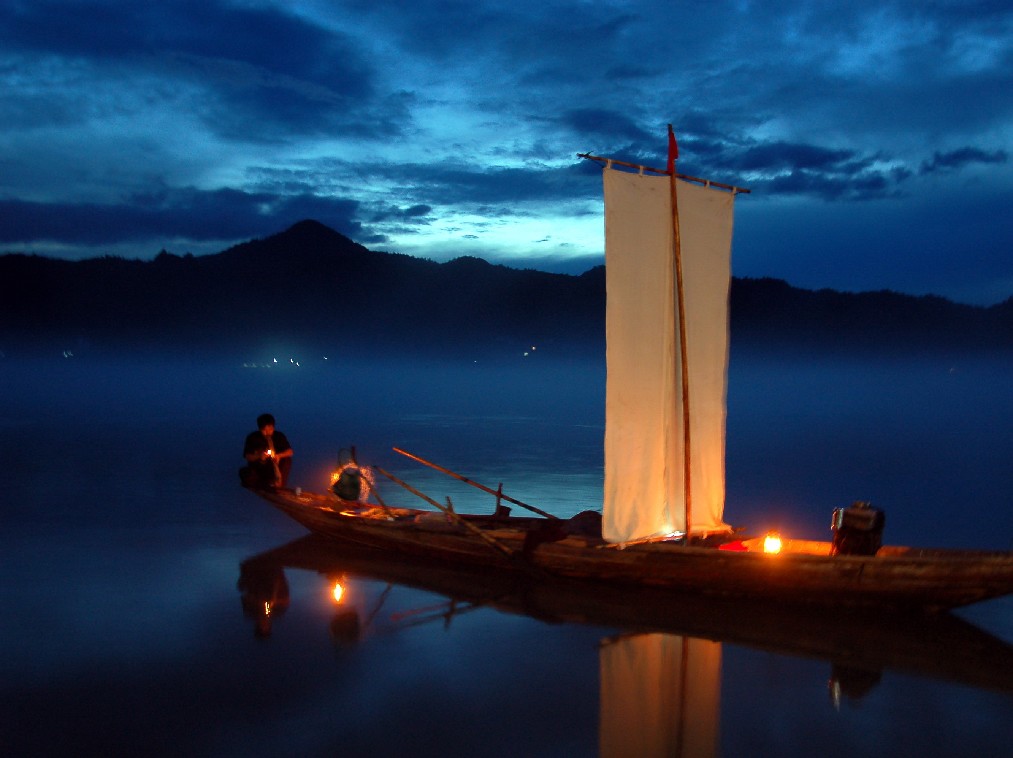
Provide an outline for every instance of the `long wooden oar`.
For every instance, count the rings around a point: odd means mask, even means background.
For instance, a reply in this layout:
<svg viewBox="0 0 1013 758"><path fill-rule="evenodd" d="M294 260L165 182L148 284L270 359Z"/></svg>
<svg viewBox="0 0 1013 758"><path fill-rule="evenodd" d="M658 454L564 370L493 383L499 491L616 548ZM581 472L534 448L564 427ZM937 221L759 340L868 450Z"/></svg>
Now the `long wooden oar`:
<svg viewBox="0 0 1013 758"><path fill-rule="evenodd" d="M502 494L501 489L498 491L481 484L441 466L394 446L394 451L432 468L447 474L461 481L471 485L491 494L496 495L498 499L502 499L519 506L527 509L546 518L558 520L558 517L548 513L538 508Z"/></svg>
<svg viewBox="0 0 1013 758"><path fill-rule="evenodd" d="M471 531L492 547L509 557L513 557L514 553L511 549L464 519L450 507L443 505L378 466L377 470L392 481L421 498L444 513L454 522Z"/></svg>

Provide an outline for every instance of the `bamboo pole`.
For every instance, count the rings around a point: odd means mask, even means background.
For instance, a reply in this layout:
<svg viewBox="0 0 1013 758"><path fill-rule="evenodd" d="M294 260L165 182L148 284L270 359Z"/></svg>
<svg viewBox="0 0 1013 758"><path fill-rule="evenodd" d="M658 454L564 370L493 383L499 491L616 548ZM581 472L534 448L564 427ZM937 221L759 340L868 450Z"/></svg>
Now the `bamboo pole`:
<svg viewBox="0 0 1013 758"><path fill-rule="evenodd" d="M403 487L447 515L451 520L475 534L492 547L509 557L513 557L514 553L511 549L464 519L450 507L441 504L382 468L377 467L378 471L395 483Z"/></svg>
<svg viewBox="0 0 1013 758"><path fill-rule="evenodd" d="M666 175L670 172L665 169L657 168L594 155L587 153L579 153L576 157L604 163L655 173L661 175ZM733 185L683 174L676 174L676 178L706 186L730 191L734 193L750 194L751 190Z"/></svg>
<svg viewBox="0 0 1013 758"><path fill-rule="evenodd" d="M676 173L673 166L673 171L669 174L670 198L675 266L681 377L684 456L684 506L685 528L687 537L690 533L692 510L691 461L690 399L684 277L682 261L681 234L678 206ZM667 130L672 134L672 127L670 123Z"/></svg>
<svg viewBox="0 0 1013 758"><path fill-rule="evenodd" d="M389 511L391 507L387 505L380 496L378 491L374 483L370 483L369 486L370 493L381 507Z"/></svg>
<svg viewBox="0 0 1013 758"><path fill-rule="evenodd" d="M392 448L398 453L429 467L447 474L463 482L469 484L506 501L527 509L549 519L557 520L559 518L540 509L510 497L502 493L502 484L499 490L495 490L454 472L450 470L397 447Z"/></svg>

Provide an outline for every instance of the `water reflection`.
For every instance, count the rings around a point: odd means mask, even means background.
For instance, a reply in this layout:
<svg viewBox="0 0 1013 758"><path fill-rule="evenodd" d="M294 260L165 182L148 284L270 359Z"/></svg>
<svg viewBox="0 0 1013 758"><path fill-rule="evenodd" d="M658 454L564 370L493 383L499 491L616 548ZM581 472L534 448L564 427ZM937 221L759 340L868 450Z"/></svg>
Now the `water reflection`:
<svg viewBox="0 0 1013 758"><path fill-rule="evenodd" d="M698 756L702 758L718 756L720 711L721 642L664 633L641 633L605 639L600 648L600 710L599 751L602 758L622 758L626 756Z"/></svg>
<svg viewBox="0 0 1013 758"><path fill-rule="evenodd" d="M254 621L255 636L268 637L271 633L274 620L285 612L290 604L289 587L282 567L276 564L264 563L255 563L242 572L237 587L242 594L242 608L245 616Z"/></svg>
<svg viewBox="0 0 1013 758"><path fill-rule="evenodd" d="M602 686L621 672L625 678L616 688L645 687L657 713L635 708L642 718L659 725L652 740L707 746L708 737L672 725L717 723L722 642L787 656L821 660L829 664L829 705L862 698L877 686L885 669L999 692L1013 693L1013 646L950 614L927 617L868 615L852 612L831 613L719 600L630 588L593 587L563 580L540 580L446 567L393 557L360 546L340 545L316 536L307 536L241 562L239 583L244 611L253 617L258 635L270 630L270 622L289 605L285 569L300 569L324 575L330 588L339 583L345 591L329 622L332 640L339 646L354 646L367 634L397 632L423 624L449 625L456 617L480 607L555 623L580 624L620 630L622 634L602 640L600 656ZM395 612L383 608L390 592L399 585L443 596L438 602ZM610 740L604 721L615 709L603 690L601 737L603 755ZM686 688L695 690L691 717L686 710ZM715 713L704 718L697 710L713 702ZM386 585L378 595L369 585L377 581ZM623 711L619 720L629 722L633 711ZM682 692L660 701L658 693ZM692 754L710 754L702 747Z"/></svg>

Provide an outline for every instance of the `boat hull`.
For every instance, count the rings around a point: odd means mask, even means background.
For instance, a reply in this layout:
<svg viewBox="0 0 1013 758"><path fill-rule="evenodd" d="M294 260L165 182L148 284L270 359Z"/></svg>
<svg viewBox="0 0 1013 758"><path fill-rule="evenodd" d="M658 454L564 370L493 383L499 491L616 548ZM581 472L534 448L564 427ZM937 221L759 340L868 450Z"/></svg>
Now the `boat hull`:
<svg viewBox="0 0 1013 758"><path fill-rule="evenodd" d="M442 565L483 566L498 571L561 577L588 582L656 588L712 596L831 607L939 611L1013 593L1013 553L883 547L876 556L829 555L829 543L802 543L796 552L790 543L777 556L751 550L734 551L665 542L636 544L621 548L606 545L599 537L566 533L565 523L536 518L467 516L450 518L442 513L409 509L387 509L339 500L333 496L282 490L257 493L312 532L331 538L437 562Z"/></svg>

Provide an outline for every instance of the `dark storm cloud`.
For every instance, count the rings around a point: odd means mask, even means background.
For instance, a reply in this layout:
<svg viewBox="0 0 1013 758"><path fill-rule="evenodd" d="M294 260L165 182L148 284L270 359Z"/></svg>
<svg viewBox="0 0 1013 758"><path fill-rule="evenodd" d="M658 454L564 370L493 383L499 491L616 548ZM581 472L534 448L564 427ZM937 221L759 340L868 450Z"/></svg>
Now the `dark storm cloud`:
<svg viewBox="0 0 1013 758"><path fill-rule="evenodd" d="M295 134L338 133L389 135L395 133L406 112L399 98L377 98L369 63L350 36L331 29L324 29L299 17L265 6L243 6L211 0L184 0L162 3L76 2L42 0L30 3L14 3L0 8L0 44L10 52L96 66L96 77L111 67L123 81L154 75L170 76L204 94L195 97L190 106L205 119L209 127L226 136L259 140Z"/></svg>
<svg viewBox="0 0 1013 758"><path fill-rule="evenodd" d="M428 197L431 203L438 205L462 205L475 206L485 204L515 205L540 201L571 199L576 191L578 195L584 194L578 187L588 176L600 172L594 163L587 167L575 163L564 167L544 166L526 166L522 168L480 167L449 161L429 164L391 164L374 170L383 173L384 177L411 189L414 195ZM600 186L595 185L583 189L590 194L600 193Z"/></svg>
<svg viewBox="0 0 1013 758"><path fill-rule="evenodd" d="M365 69L348 38L269 7L244 7L212 0L177 0L161 3L133 3L67 0L34 0L30 3L11 3L0 10L0 40L9 49L97 61L142 61L151 56L175 54L210 60L219 59L241 62L294 79L330 86L339 81L348 96L363 96L369 93Z"/></svg>
<svg viewBox="0 0 1013 758"><path fill-rule="evenodd" d="M621 145L658 143L658 135L649 133L627 114L621 111L598 108L583 108L569 110L560 116L559 123L585 139L593 141L602 140L612 146Z"/></svg>
<svg viewBox="0 0 1013 758"><path fill-rule="evenodd" d="M973 163L988 164L997 164L1006 163L1008 159L1008 153L1003 150L987 151L971 147L967 147L945 153L935 152L931 160L924 161L921 167L921 173L926 174L941 171L953 171Z"/></svg>
<svg viewBox="0 0 1013 758"><path fill-rule="evenodd" d="M370 223L377 223L395 220L405 223L413 223L417 224L429 222L429 217L433 209L430 205L420 204L404 208L393 206L385 206L374 211L369 218Z"/></svg>
<svg viewBox="0 0 1013 758"><path fill-rule="evenodd" d="M724 148L725 160L718 158L716 162L738 175L746 174L754 177L749 183L754 190L773 195L806 195L829 200L845 199L858 200L889 196L899 191L899 186L912 174L908 170L892 166L882 155L861 156L854 150L832 149L810 144L775 141L737 148Z"/></svg>
<svg viewBox="0 0 1013 758"><path fill-rule="evenodd" d="M731 167L744 171L819 170L839 171L850 167L854 162L854 152L847 150L833 150L809 144L778 142L770 142L742 149L730 162Z"/></svg>
<svg viewBox="0 0 1013 758"><path fill-rule="evenodd" d="M540 69L546 59L569 58L582 51L584 56L601 58L601 49L623 31L636 16L625 9L617 10L605 6L591 7L581 1L521 2L513 4L476 2L472 0L428 0L424 2L406 3L401 0L346 0L341 4L358 18L379 19L400 47L435 60L450 59L461 62L476 56L508 59L514 68L524 68L533 63Z"/></svg>
<svg viewBox="0 0 1013 758"><path fill-rule="evenodd" d="M34 240L95 245L148 240L154 238L187 238L195 241L234 239L273 233L304 218L317 219L348 235L355 235L361 227L354 219L358 203L346 200L332 200L306 195L280 197L232 190L203 191L192 189L158 191L132 197L120 204L42 203L13 200L0 201L0 242Z"/></svg>
<svg viewBox="0 0 1013 758"><path fill-rule="evenodd" d="M685 125L690 136L682 138L683 154L690 152L690 157L681 163L680 170L691 175L697 175L696 165L706 166L709 176L750 177L750 188L768 195L804 195L828 199L865 199L893 194L911 172L894 167L881 168L883 155L860 156L855 150L835 149L807 143L779 141L740 143L727 139L703 139L692 136L698 132L718 134L709 124L690 118ZM597 109L582 109L568 112L560 118L561 124L612 147L609 156L633 162L644 161L648 166L663 167L668 157L657 149L660 141L657 135L648 132L622 113Z"/></svg>

